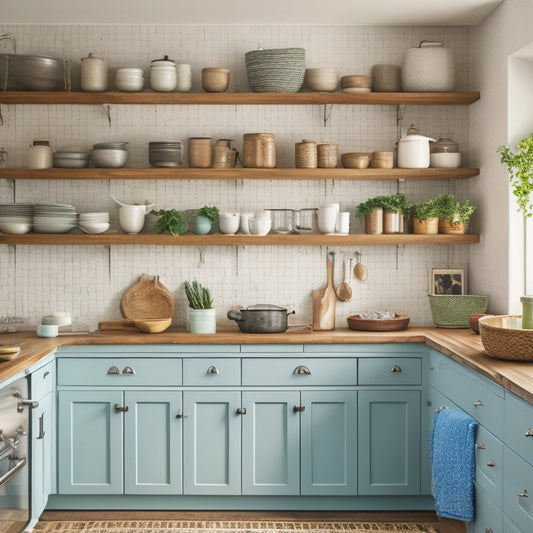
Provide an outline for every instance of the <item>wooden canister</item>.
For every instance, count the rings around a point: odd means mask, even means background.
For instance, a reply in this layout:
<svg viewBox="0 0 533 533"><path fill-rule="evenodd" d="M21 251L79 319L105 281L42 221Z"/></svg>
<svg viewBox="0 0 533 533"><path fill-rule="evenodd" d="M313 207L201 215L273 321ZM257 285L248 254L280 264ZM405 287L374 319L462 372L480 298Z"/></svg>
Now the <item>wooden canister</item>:
<svg viewBox="0 0 533 533"><path fill-rule="evenodd" d="M319 168L336 168L338 161L338 145L335 143L319 143L317 146L317 164Z"/></svg>
<svg viewBox="0 0 533 533"><path fill-rule="evenodd" d="M194 137L188 139L188 149L189 167L194 168L208 168L212 166L213 162L213 151L212 138L208 137Z"/></svg>
<svg viewBox="0 0 533 533"><path fill-rule="evenodd" d="M275 168L276 164L276 147L274 134L264 133L249 133L243 135L243 166L249 168Z"/></svg>
<svg viewBox="0 0 533 533"><path fill-rule="evenodd" d="M295 143L295 164L296 168L317 168L317 144L315 141L303 139L301 142Z"/></svg>

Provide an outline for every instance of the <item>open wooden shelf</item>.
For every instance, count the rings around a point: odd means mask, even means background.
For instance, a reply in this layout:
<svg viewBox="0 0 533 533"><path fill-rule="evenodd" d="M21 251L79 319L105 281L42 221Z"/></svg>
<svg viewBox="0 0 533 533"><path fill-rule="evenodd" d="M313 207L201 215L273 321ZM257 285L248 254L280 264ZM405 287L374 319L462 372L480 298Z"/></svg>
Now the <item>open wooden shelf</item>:
<svg viewBox="0 0 533 533"><path fill-rule="evenodd" d="M368 93L318 92L277 93L244 93L234 92L212 93L183 93L141 92L137 93L121 92L103 92L99 93L77 92L0 91L0 104L73 104L84 105L107 104L126 104L213 105L302 105L325 104L372 105L470 105L480 99L480 92L413 93L402 92L392 93L372 92Z"/></svg>
<svg viewBox="0 0 533 533"><path fill-rule="evenodd" d="M92 235L78 233L58 234L45 234L30 233L22 235L12 235L0 234L0 244L29 245L190 245L198 246L215 245L225 246L268 245L318 245L322 246L369 245L396 245L417 244L421 245L436 244L442 245L459 244L472 244L479 243L479 234L449 235L445 234L431 235L407 234L382 234L378 235L360 234L341 235L305 234L271 234L264 236L257 236L240 234L232 235L215 234L211 235L199 235L187 233L181 236L175 236L159 234L144 234L132 235L116 233L108 233Z"/></svg>
<svg viewBox="0 0 533 533"><path fill-rule="evenodd" d="M325 169L277 168L273 169L253 168L214 169L210 168L151 168L120 168L116 169L94 168L71 169L55 168L43 170L23 169L0 169L0 178L11 179L97 180L178 179L192 179L197 180L272 179L309 180L335 179L344 180L394 180L403 179L416 180L439 179L456 179L469 178L479 174L479 168L473 168L381 169L347 169L343 168Z"/></svg>

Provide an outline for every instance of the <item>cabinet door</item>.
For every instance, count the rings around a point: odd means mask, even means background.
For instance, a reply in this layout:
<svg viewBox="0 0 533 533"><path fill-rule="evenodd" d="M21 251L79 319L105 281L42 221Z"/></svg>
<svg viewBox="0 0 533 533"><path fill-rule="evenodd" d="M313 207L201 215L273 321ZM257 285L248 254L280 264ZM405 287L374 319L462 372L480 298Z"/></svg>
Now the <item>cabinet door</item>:
<svg viewBox="0 0 533 533"><path fill-rule="evenodd" d="M378 391L359 391L358 396L358 494L363 495L411 495L420 493L420 391L400 391L380 390Z"/></svg>
<svg viewBox="0 0 533 533"><path fill-rule="evenodd" d="M77 391L58 391L58 454L59 494L121 494L123 490L123 455L122 451L123 419L122 413L114 407L122 405L123 395L121 391L113 390Z"/></svg>
<svg viewBox="0 0 533 533"><path fill-rule="evenodd" d="M242 422L243 442L242 464L243 476L243 494L252 495L299 495L299 427L300 413L294 409L300 407L300 391L269 391L243 392L242 406L247 410Z"/></svg>
<svg viewBox="0 0 533 533"><path fill-rule="evenodd" d="M53 394L49 393L44 397L39 399L39 406L32 410L31 449L31 518L37 520L45 508L48 498L52 491L52 450L53 428L52 424L53 404Z"/></svg>
<svg viewBox="0 0 533 533"><path fill-rule="evenodd" d="M301 404L305 409L301 414L301 495L356 495L357 487L356 396L356 391L303 391L301 395Z"/></svg>
<svg viewBox="0 0 533 533"><path fill-rule="evenodd" d="M185 391L184 396L183 422L184 462L184 494L233 495L241 493L241 469L240 465L241 443L241 415L236 412L241 406L240 391Z"/></svg>
<svg viewBox="0 0 533 533"><path fill-rule="evenodd" d="M182 493L181 474L181 437L182 421L175 416L181 411L181 393L177 391L125 391L125 405L129 409L124 414L124 482L126 494L178 494Z"/></svg>

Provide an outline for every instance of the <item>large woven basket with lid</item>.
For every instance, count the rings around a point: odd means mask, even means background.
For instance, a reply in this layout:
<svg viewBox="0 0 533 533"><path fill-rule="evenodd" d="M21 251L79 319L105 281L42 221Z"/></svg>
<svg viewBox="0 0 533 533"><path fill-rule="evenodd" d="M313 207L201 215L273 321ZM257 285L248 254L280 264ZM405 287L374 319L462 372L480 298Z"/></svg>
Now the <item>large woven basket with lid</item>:
<svg viewBox="0 0 533 533"><path fill-rule="evenodd" d="M508 322L515 320L520 321L521 316L511 315L482 316L479 321L481 340L487 354L495 358L501 359L521 361L533 361L533 330L508 327Z"/></svg>
<svg viewBox="0 0 533 533"><path fill-rule="evenodd" d="M293 93L299 91L303 85L305 73L305 49L301 48L283 48L279 49L254 50L245 53L245 61L248 80L251 88L253 92L288 92Z"/></svg>

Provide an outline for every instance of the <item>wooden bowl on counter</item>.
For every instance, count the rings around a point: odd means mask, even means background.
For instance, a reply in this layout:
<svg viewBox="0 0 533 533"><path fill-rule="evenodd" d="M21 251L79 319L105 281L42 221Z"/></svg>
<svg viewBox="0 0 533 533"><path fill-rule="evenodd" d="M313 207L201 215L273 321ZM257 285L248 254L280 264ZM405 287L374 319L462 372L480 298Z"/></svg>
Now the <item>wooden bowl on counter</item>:
<svg viewBox="0 0 533 533"><path fill-rule="evenodd" d="M147 333L159 333L164 331L170 327L173 318L164 318L162 319L145 319L133 320L134 325L141 331Z"/></svg>
<svg viewBox="0 0 533 533"><path fill-rule="evenodd" d="M410 319L408 315L396 314L394 318L390 319L363 319L358 315L352 315L347 318L349 328L358 331L374 331L378 332L393 331L398 331L407 329Z"/></svg>

